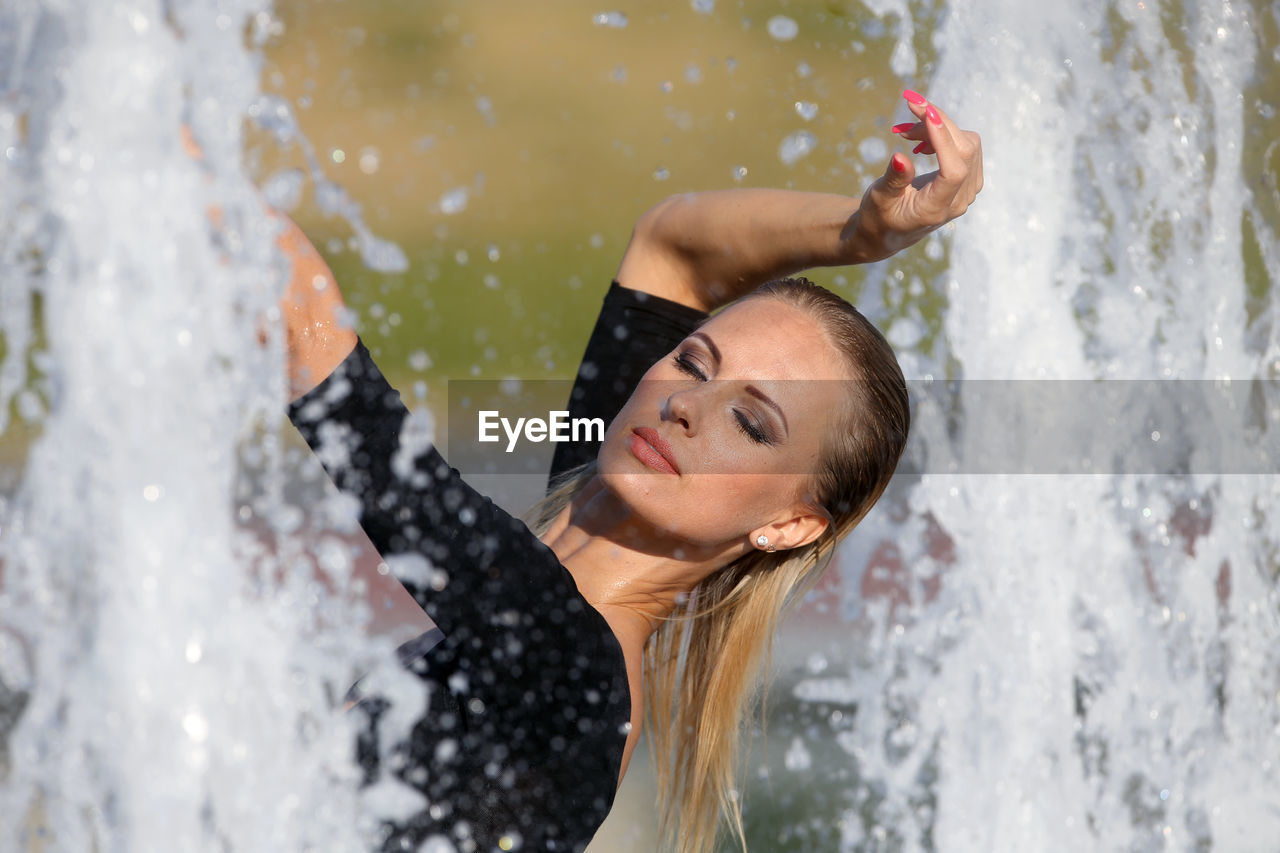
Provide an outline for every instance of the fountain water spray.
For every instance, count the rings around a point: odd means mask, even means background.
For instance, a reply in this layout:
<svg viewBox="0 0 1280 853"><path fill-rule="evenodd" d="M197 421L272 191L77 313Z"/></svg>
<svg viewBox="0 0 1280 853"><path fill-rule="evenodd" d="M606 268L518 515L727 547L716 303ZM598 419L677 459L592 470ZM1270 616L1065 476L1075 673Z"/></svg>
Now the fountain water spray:
<svg viewBox="0 0 1280 853"><path fill-rule="evenodd" d="M1280 595L1277 590L1275 476L1228 475L1204 468L1195 447L1185 447L1186 475L1108 475L1109 459L1091 476L928 474L909 494L914 519L895 534L912 570L939 583L936 597L919 585L912 608L872 632L847 684L859 712L840 736L864 779L845 822L849 850L1262 850L1274 845L1280 826L1274 795L1280 758ZM1259 52L1262 10L1256 3L1094 3L1029 5L952 1L935 36L939 57L928 93L983 133L987 180L981 198L955 230L946 274L948 354L964 379L1026 380L1027 395L1049 379L1167 379L1170 396L1199 380L1254 382L1254 406L1215 415L1260 431L1276 429L1276 302L1265 294L1250 307L1249 280L1280 281L1274 236L1259 206L1248 137L1270 49ZM931 440L980 447L1055 425L986 423L961 381L959 407L969 413L958 432ZM926 553L927 519L951 536L954 562Z"/></svg>
<svg viewBox="0 0 1280 853"><path fill-rule="evenodd" d="M350 732L334 708L347 684L386 650L362 642L358 631L366 615L351 589L350 560L339 553L318 571L293 535L302 513L285 503L279 438L286 391L277 307L289 270L273 250L276 228L241 163L245 115L259 100L259 35L273 24L268 0L82 3L17 0L0 11L0 288L5 353L0 375L0 414L15 409L39 432L17 493L4 501L0 598L0 695L24 704L9 744L0 808L6 849L89 851L355 850L362 846ZM188 127L204 153L198 160L183 148L182 129Z"/></svg>

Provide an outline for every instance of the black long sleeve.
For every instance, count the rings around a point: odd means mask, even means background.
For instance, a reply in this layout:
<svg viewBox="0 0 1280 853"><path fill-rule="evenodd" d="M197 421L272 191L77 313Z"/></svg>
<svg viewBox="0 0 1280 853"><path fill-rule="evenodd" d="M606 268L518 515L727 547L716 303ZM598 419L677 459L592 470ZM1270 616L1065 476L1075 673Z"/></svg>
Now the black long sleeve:
<svg viewBox="0 0 1280 853"><path fill-rule="evenodd" d="M389 745L379 722L390 700L367 695L357 707L367 721L356 748L369 782L382 770L384 756L394 755L394 774L424 795L428 806L408 820L383 825L382 850L414 849L437 833L457 842L463 825L479 851L498 848L503 837L520 839L522 850L581 851L611 808L629 725L631 700L623 653L606 620L580 595L570 574L526 526L470 487L415 428L413 419L361 342L331 376L289 408L291 418L340 490L358 502L360 524L396 576L444 634L440 641L426 635L401 660L428 686L428 711L405 740ZM677 345L707 315L674 302L623 288L614 282L607 293L571 395L572 416L614 418L647 368ZM594 458L599 444L557 445L553 474Z"/></svg>
<svg viewBox="0 0 1280 853"><path fill-rule="evenodd" d="M503 837L521 837L525 849L581 850L611 808L630 719L630 696L622 650L605 620L579 593L570 574L528 528L467 485L431 445L415 440L407 411L360 343L331 377L291 407L290 415L340 490L359 501L361 524L394 573L444 633L444 639L409 666L429 687L429 709L406 742L392 748L400 755L398 775L434 804L407 822L385 826L384 850L413 849L437 832L455 840L462 823L481 849L495 849ZM379 756L379 717L387 704L375 695L360 703L370 722L359 751L369 777L376 774Z"/></svg>

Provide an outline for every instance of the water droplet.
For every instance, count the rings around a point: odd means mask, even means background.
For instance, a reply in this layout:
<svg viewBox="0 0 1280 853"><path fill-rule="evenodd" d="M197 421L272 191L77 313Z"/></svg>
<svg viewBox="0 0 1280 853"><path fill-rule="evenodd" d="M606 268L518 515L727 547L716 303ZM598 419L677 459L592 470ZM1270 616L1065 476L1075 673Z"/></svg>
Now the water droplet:
<svg viewBox="0 0 1280 853"><path fill-rule="evenodd" d="M438 743L435 750L435 760L439 763L447 763L458 753L458 745L456 740L452 738L445 738Z"/></svg>
<svg viewBox="0 0 1280 853"><path fill-rule="evenodd" d="M734 181L740 182L747 176L748 170L746 166L739 165L732 168L732 176Z"/></svg>
<svg viewBox="0 0 1280 853"><path fill-rule="evenodd" d="M439 203L440 212L446 215L452 215L465 211L469 198L469 191L467 187L461 186L450 190L441 196Z"/></svg>
<svg viewBox="0 0 1280 853"><path fill-rule="evenodd" d="M358 167L365 175L371 175L377 172L380 166L380 154L377 148L371 146L367 146L360 151L358 159Z"/></svg>
<svg viewBox="0 0 1280 853"><path fill-rule="evenodd" d="M143 498L149 502L157 502L163 495L163 488L155 484L149 484L143 488Z"/></svg>
<svg viewBox="0 0 1280 853"><path fill-rule="evenodd" d="M376 237L362 226L357 233L358 247L362 261L369 269L379 272L389 273L402 272L408 269L408 259L402 249L392 241Z"/></svg>
<svg viewBox="0 0 1280 853"><path fill-rule="evenodd" d="M345 152L342 149L336 148L331 151L330 156L331 160L336 164L340 164L344 162L346 158Z"/></svg>
<svg viewBox="0 0 1280 853"><path fill-rule="evenodd" d="M494 244L490 244L487 248L486 255L489 261L494 262L498 261L500 257L500 251L498 246Z"/></svg>
<svg viewBox="0 0 1280 853"><path fill-rule="evenodd" d="M711 14L714 10L715 4L715 0L691 0L691 8L697 13L706 15Z"/></svg>
<svg viewBox="0 0 1280 853"><path fill-rule="evenodd" d="M203 650L201 645L197 639L193 638L187 641L185 652L185 657L188 662L193 664L199 662L203 656Z"/></svg>
<svg viewBox="0 0 1280 853"><path fill-rule="evenodd" d="M782 15L776 15L768 20L767 29L771 37L780 41L788 41L794 39L798 34L799 28L797 22L792 18Z"/></svg>
<svg viewBox="0 0 1280 853"><path fill-rule="evenodd" d="M816 117L819 111L819 107L816 103L804 101L797 101L794 106L797 114L805 121L809 121Z"/></svg>
<svg viewBox="0 0 1280 853"><path fill-rule="evenodd" d="M598 12L592 18L594 25L615 28L623 28L627 26L628 20L626 15L619 11Z"/></svg>
<svg viewBox="0 0 1280 853"><path fill-rule="evenodd" d="M300 202L305 179L304 173L299 169L283 169L271 175L264 184L263 193L268 203L274 208L288 212L294 210Z"/></svg>
<svg viewBox="0 0 1280 853"><path fill-rule="evenodd" d="M653 176L654 179L660 181L666 180L669 178L670 174L669 170L664 167L660 167L654 171Z"/></svg>
<svg viewBox="0 0 1280 853"><path fill-rule="evenodd" d="M868 137L859 144L858 151L860 158L867 163L879 163L888 157L888 148L886 142L879 137Z"/></svg>
<svg viewBox="0 0 1280 853"><path fill-rule="evenodd" d="M686 68L684 74L686 80L692 84L697 84L703 81L703 73L699 66L695 64L689 64Z"/></svg>
<svg viewBox="0 0 1280 853"><path fill-rule="evenodd" d="M183 729L194 743L203 743L207 739L209 732L209 726L207 720L197 712L192 711L184 715L182 722Z"/></svg>
<svg viewBox="0 0 1280 853"><path fill-rule="evenodd" d="M667 80L660 83L660 90L664 93L670 93L674 87L671 81Z"/></svg>
<svg viewBox="0 0 1280 853"><path fill-rule="evenodd" d="M806 79L812 75L812 68L807 62L802 60L797 64L796 71L797 75L802 79Z"/></svg>
<svg viewBox="0 0 1280 853"><path fill-rule="evenodd" d="M806 130L800 130L790 134L783 139L780 145L778 155L784 164L791 165L812 152L817 144L817 140L813 133Z"/></svg>
<svg viewBox="0 0 1280 853"><path fill-rule="evenodd" d="M799 737L794 737L785 755L784 762L787 769L796 772L807 770L811 764L811 756L805 745Z"/></svg>

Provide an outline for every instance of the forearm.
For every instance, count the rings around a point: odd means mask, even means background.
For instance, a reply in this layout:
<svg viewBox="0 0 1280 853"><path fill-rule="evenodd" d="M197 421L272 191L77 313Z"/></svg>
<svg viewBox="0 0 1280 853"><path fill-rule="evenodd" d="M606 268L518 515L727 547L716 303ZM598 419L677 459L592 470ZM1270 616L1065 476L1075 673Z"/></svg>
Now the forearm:
<svg viewBox="0 0 1280 853"><path fill-rule="evenodd" d="M813 267L843 265L873 260L855 238L860 199L840 195L768 189L742 189L683 194L667 198L640 218L618 276L623 285L661 294L706 311L735 300L766 281Z"/></svg>
<svg viewBox="0 0 1280 853"><path fill-rule="evenodd" d="M331 270L297 225L282 215L283 228L277 243L291 261L292 269L289 285L280 307L285 326L290 392L291 399L297 399L323 381L354 349L357 337L346 315L346 310Z"/></svg>

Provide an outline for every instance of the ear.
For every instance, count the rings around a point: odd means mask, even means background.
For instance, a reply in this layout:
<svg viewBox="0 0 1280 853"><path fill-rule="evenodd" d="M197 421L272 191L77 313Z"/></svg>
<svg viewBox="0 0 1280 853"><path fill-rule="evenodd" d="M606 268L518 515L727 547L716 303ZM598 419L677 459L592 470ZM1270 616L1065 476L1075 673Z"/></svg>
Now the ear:
<svg viewBox="0 0 1280 853"><path fill-rule="evenodd" d="M759 548L758 537L762 535L767 537L769 544L779 550L793 549L810 544L825 532L829 525L828 519L822 514L808 507L801 506L794 509L791 516L753 530L749 534L749 541L752 547Z"/></svg>

